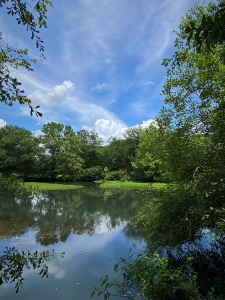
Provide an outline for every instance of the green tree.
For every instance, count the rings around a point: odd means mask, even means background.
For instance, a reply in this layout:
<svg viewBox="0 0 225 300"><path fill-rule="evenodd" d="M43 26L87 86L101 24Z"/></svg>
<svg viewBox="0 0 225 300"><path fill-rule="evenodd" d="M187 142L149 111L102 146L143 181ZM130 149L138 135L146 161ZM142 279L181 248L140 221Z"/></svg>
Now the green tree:
<svg viewBox="0 0 225 300"><path fill-rule="evenodd" d="M133 168L132 167L132 161L134 160L139 143L141 135L143 132L143 130L141 126L136 126L138 127L133 127L127 128L127 129L123 135L123 139L119 139L115 137L111 137L111 138L108 145L104 147L104 156L103 160L106 167L107 166L110 171L117 171L121 169L125 171L129 174L130 174Z"/></svg>
<svg viewBox="0 0 225 300"><path fill-rule="evenodd" d="M80 156L81 152L80 145L80 141L70 125L65 126L60 123L51 122L44 125L42 131L44 135L39 137L39 141L43 148L43 152L39 159L40 163L40 172L45 175L50 176L52 180L56 180L57 175L68 175L76 177L81 169L82 160Z"/></svg>
<svg viewBox="0 0 225 300"><path fill-rule="evenodd" d="M81 146L83 163L83 167L86 168L90 168L95 166L102 165L102 158L101 160L102 152L102 147L103 141L99 136L97 132L93 130L89 131L85 130L77 131L77 135L81 142Z"/></svg>
<svg viewBox="0 0 225 300"><path fill-rule="evenodd" d="M222 57L223 45L216 45L209 53L206 42L203 43L201 51L197 51L194 39L189 41L190 48L185 47L186 28L191 22L200 23L202 18L203 14L213 14L216 4L211 2L208 6L202 6L198 4L182 20L175 44L177 48L172 58L164 60L163 64L167 67L167 79L162 91L165 96L165 105L157 119L159 127L160 138L163 142L163 152L158 152L161 157L163 174L167 174L170 181L175 183L168 186L156 201L149 200L146 218L140 217L141 223L145 218L145 226L149 227L149 234L153 240L157 240L166 243L177 243L178 240L183 241L194 238L201 228L208 226L215 228L223 214L224 205L225 149L225 134L224 130L225 120L224 102L225 92L225 70L224 61Z"/></svg>
<svg viewBox="0 0 225 300"><path fill-rule="evenodd" d="M138 147L140 140L141 136L143 133L144 129L140 126L137 126L133 127L129 127L125 132L123 135L125 141L124 143L124 147L123 154L126 166L126 169L129 174L130 174L133 168L132 167L132 162L135 158Z"/></svg>
<svg viewBox="0 0 225 300"><path fill-rule="evenodd" d="M61 152L59 156L58 163L58 173L63 175L67 175L72 179L74 180L78 178L81 170L83 160L82 160L81 156L82 152L81 147L81 143L79 139L74 131L70 125L66 125L64 130L63 137L63 149Z"/></svg>
<svg viewBox="0 0 225 300"><path fill-rule="evenodd" d="M111 171L119 171L117 170L122 169L126 168L126 165L124 159L124 144L125 144L124 140L120 139L118 139L115 137L111 137L109 144L104 147L104 156L103 160L106 167Z"/></svg>
<svg viewBox="0 0 225 300"><path fill-rule="evenodd" d="M132 163L133 170L132 174L137 180L144 181L149 181L151 182L155 180L162 180L162 173L160 170L162 164L163 148L163 142L160 138L159 131L157 127L151 124L142 134L136 151L136 155L134 160ZM163 179L166 180L166 178Z"/></svg>
<svg viewBox="0 0 225 300"><path fill-rule="evenodd" d="M20 176L24 179L35 174L37 165L37 161L36 157L39 151L39 147L37 139L33 135L29 130L15 126L7 125L0 129L0 136L2 136L0 140L0 169L3 174L7 175L11 175L15 173Z"/></svg>
<svg viewBox="0 0 225 300"><path fill-rule="evenodd" d="M17 70L19 68L25 69L27 71L33 71L32 63L36 63L36 60L27 58L28 54L28 49L20 49L15 46L10 46L7 41L2 38L2 34L1 32L0 41L0 101L12 107L13 102L17 101L21 104L32 102L24 95L25 91L20 88L21 84L13 74L13 70ZM36 43L36 47L42 52L41 57L43 60L44 56L43 54L44 50L43 42L39 34L39 28L47 28L46 16L47 12L47 6L53 6L52 2L48 0L29 1L19 0L0 0L0 7L5 8L8 15L15 16L18 24L19 25L25 26L26 30L31 32L31 39L34 39ZM41 116L41 113L36 111L36 116ZM31 110L31 115L34 111L34 108L30 106Z"/></svg>

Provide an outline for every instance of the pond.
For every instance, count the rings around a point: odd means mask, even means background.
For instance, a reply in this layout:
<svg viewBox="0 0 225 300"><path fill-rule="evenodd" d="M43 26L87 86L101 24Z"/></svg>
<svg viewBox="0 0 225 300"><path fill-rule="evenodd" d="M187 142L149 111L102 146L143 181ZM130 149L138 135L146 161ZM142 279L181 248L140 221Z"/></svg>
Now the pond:
<svg viewBox="0 0 225 300"><path fill-rule="evenodd" d="M142 195L135 190L104 190L92 185L88 185L83 188L75 190L53 191L42 191L40 197L29 198L24 196L20 198L13 198L0 193L0 250L2 254L6 247L14 247L21 252L27 250L40 252L54 249L55 253L66 252L63 258L56 254L48 263L48 278L41 278L37 269L25 269L23 273L24 282L17 295L15 292L15 281L11 284L5 283L0 286L0 299L22 299L43 300L51 298L55 300L60 299L89 299L94 285L98 285L102 274L112 274L116 260L108 261L112 258L126 257L134 242L137 246L137 251L144 247L144 239L128 225L130 220L142 204Z"/></svg>

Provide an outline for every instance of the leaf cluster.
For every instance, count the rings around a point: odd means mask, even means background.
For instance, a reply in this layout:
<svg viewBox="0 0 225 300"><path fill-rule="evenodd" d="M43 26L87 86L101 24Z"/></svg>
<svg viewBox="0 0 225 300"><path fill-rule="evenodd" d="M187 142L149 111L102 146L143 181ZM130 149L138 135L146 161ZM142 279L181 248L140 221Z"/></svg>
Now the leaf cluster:
<svg viewBox="0 0 225 300"><path fill-rule="evenodd" d="M156 253L152 256L149 256L147 252L143 251L135 256L135 253L129 255L127 259L121 258L118 259L118 263L114 265L115 275L110 279L107 275L103 275L100 281L101 285L98 287L94 287L91 297L97 293L97 296L104 295L104 299L108 299L112 296L116 296L125 297L129 299L182 299L200 299L200 296L196 282L196 275L192 268L192 260L190 256L187 260L186 263L178 267L172 267L168 258L163 257ZM116 293L113 294L112 287L116 288Z"/></svg>
<svg viewBox="0 0 225 300"><path fill-rule="evenodd" d="M14 247L10 248L6 247L6 250L2 252L4 253L0 258L0 285L8 282L10 283L15 282L16 294L22 286L24 280L23 276L23 272L24 268L29 269L36 269L41 268L39 274L42 278L44 277L48 277L48 267L45 262L50 260L50 258L54 253L54 249L52 255L48 250L41 252L36 251L32 254L29 250L26 252L22 251L21 253L17 251Z"/></svg>
<svg viewBox="0 0 225 300"><path fill-rule="evenodd" d="M30 59L26 58L28 55L28 48L20 49L17 45L11 46L2 38L2 33L0 33L0 101L5 103L7 105L12 106L14 101L18 101L20 104L29 103L32 101L24 95L24 90L20 88L21 84L16 77L13 76L14 69L15 70L23 68L26 71L33 71L32 64L37 62L37 59ZM52 2L48 0L40 0L33 4L32 1L29 2L21 0L0 0L0 8L6 7L8 15L12 16L16 16L17 23L26 27L26 30L31 32L31 39L35 39L36 46L40 51L44 52L43 42L40 37L38 28L42 27L47 28L46 16L47 12L47 6L53 6ZM42 113L36 112L36 116L41 116ZM45 59L43 52L41 55L41 59Z"/></svg>

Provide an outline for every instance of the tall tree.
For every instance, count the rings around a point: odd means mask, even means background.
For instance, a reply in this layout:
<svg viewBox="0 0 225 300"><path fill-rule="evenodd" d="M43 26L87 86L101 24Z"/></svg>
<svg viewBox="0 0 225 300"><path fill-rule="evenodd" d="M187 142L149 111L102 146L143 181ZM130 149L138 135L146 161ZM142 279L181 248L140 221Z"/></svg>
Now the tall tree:
<svg viewBox="0 0 225 300"><path fill-rule="evenodd" d="M217 7L216 3L210 2L208 6L197 5L182 19L175 43L177 49L172 58L164 60L163 64L167 67L167 79L163 89L166 106L162 110L158 120L161 135L165 140L165 157L170 175L177 183L168 193L152 216L152 223L158 232L171 231L170 237L177 237L179 232L182 238L193 237L200 227L209 226L214 227L220 220L224 207L224 201L225 187L224 183L225 171L225 133L224 129L225 123L225 106L224 102L225 94L225 66L222 54L224 50L224 44L215 44L211 51L208 51L207 42L203 41L201 52L197 51L194 38L190 35L189 48L185 46L187 37L186 28L192 22L199 25L204 15L213 15ZM168 131L172 133L168 138L166 134Z"/></svg>
<svg viewBox="0 0 225 300"><path fill-rule="evenodd" d="M40 142L43 148L43 152L40 158L41 173L50 176L52 180L55 180L57 175L73 175L76 177L77 172L79 172L81 168L81 163L82 161L80 156L81 152L80 145L80 141L73 130L71 126L68 125L64 127L64 125L60 123L51 122L44 125L42 131L44 135L40 137Z"/></svg>
<svg viewBox="0 0 225 300"><path fill-rule="evenodd" d="M133 175L137 180L146 181L162 180L162 174L161 170L162 162L163 142L160 138L158 127L154 126L155 125L150 125L141 135L139 144L137 149L135 158L132 163L133 171ZM166 180L166 178L163 179Z"/></svg>
<svg viewBox="0 0 225 300"><path fill-rule="evenodd" d="M141 136L144 130L139 124L139 126L131 127L128 128L123 135L125 141L124 146L124 157L126 165L126 169L129 174L132 170L132 162L135 158Z"/></svg>
<svg viewBox="0 0 225 300"><path fill-rule="evenodd" d="M83 167L85 168L89 168L95 166L102 165L102 161L101 157L103 140L99 137L99 134L95 131L93 130L89 131L85 130L77 131L77 135L81 142L81 146L83 162Z"/></svg>
<svg viewBox="0 0 225 300"><path fill-rule="evenodd" d="M118 139L115 137L111 137L109 144L104 147L104 155L103 160L106 167L111 171L117 171L120 169L126 169L126 166L124 152L125 140L123 139Z"/></svg>

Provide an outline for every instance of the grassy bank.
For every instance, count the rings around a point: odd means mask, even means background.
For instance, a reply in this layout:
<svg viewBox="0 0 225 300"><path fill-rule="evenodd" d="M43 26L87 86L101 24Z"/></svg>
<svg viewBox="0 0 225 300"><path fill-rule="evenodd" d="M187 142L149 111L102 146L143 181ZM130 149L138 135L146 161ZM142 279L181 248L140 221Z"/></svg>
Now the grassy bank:
<svg viewBox="0 0 225 300"><path fill-rule="evenodd" d="M69 185L57 183L51 183L33 182L25 182L25 185L34 187L35 188L38 190L61 190L76 189L81 188L84 186L78 185Z"/></svg>
<svg viewBox="0 0 225 300"><path fill-rule="evenodd" d="M167 185L164 183L153 183L150 187L149 183L142 183L130 181L125 182L119 181L108 181L103 183L102 181L95 181L99 183L100 183L100 188L149 188L151 187L159 189L164 187Z"/></svg>

